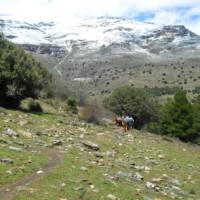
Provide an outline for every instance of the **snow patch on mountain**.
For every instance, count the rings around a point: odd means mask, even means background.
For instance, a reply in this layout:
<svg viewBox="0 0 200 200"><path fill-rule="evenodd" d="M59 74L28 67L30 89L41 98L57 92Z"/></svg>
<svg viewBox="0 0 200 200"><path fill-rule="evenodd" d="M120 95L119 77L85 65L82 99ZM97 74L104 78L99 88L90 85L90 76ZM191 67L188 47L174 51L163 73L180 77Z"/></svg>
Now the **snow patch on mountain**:
<svg viewBox="0 0 200 200"><path fill-rule="evenodd" d="M104 17L83 20L73 25L63 24L56 22L45 22L31 23L22 21L10 20L1 16L0 19L0 31L3 32L8 39L15 43L21 44L44 45L50 45L65 48L67 52L82 56L86 53L94 53L98 51L103 52L107 51L114 54L127 53L143 53L150 57L154 54L159 54L159 52L168 52L172 49L179 48L183 46L187 48L191 47L199 48L200 44L200 37L187 29L183 26L170 26L158 25L151 23L138 22L136 21L120 18Z"/></svg>

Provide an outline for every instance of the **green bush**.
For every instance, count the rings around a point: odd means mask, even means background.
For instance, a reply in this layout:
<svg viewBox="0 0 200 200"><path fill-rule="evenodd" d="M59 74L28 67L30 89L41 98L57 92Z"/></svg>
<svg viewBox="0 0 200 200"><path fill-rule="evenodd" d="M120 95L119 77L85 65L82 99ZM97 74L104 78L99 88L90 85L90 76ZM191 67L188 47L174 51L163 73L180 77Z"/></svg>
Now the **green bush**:
<svg viewBox="0 0 200 200"><path fill-rule="evenodd" d="M67 100L67 103L66 110L68 110L75 114L78 112L77 107L77 103L76 99L72 98L73 97L69 97Z"/></svg>
<svg viewBox="0 0 200 200"><path fill-rule="evenodd" d="M185 92L180 90L175 94L174 99L169 99L167 103L162 106L161 107L159 113L159 120L156 122L150 123L148 127L150 131L154 132L168 135L180 138L181 140L186 141L199 142L200 136L200 98L199 96L194 104L190 103L187 98Z"/></svg>
<svg viewBox="0 0 200 200"><path fill-rule="evenodd" d="M25 111L30 112L43 112L42 108L39 102L38 101L31 98L26 98L28 99L23 100L20 105L20 108Z"/></svg>
<svg viewBox="0 0 200 200"><path fill-rule="evenodd" d="M153 97L144 89L139 89L128 86L124 86L124 87L117 88L111 95L104 100L104 103L105 107L118 115L127 115L127 114L131 116L135 119L135 127L137 128L141 128L146 124L157 117L157 103Z"/></svg>
<svg viewBox="0 0 200 200"><path fill-rule="evenodd" d="M39 63L34 60L32 56L26 53L23 49L18 47L12 43L4 39L3 35L0 34L0 92L0 106L7 107L19 107L20 101L28 97L36 98L40 95L41 91L44 92L50 93L49 88L50 88L51 76L47 70Z"/></svg>

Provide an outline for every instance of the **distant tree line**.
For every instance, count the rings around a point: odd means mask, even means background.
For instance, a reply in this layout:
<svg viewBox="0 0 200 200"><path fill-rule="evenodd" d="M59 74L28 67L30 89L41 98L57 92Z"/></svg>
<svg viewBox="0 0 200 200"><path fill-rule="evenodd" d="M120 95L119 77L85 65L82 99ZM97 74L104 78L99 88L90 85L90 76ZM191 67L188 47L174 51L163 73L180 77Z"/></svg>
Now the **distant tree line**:
<svg viewBox="0 0 200 200"><path fill-rule="evenodd" d="M189 141L197 143L200 143L200 95L193 104L188 100L185 92L181 90L177 91L174 98L168 100L166 104L160 105L158 103L153 96L148 90L144 89L139 89L127 86L125 86L117 89L108 97L104 100L104 106L118 115L131 115L135 120L135 128L143 128L145 127L152 132L160 134L168 135L179 138L184 141Z"/></svg>
<svg viewBox="0 0 200 200"><path fill-rule="evenodd" d="M160 87L162 88L157 87L151 88L146 88L146 90L152 94L154 96L170 95L173 95L181 89L177 87L171 87L165 86L167 87Z"/></svg>
<svg viewBox="0 0 200 200"><path fill-rule="evenodd" d="M26 53L23 49L8 41L4 39L3 34L0 34L0 106L9 107L18 107L21 101L22 100L28 97L37 98L41 95L43 96L47 96L51 94L51 86L50 88L51 80L51 74L38 62L34 60L32 56Z"/></svg>

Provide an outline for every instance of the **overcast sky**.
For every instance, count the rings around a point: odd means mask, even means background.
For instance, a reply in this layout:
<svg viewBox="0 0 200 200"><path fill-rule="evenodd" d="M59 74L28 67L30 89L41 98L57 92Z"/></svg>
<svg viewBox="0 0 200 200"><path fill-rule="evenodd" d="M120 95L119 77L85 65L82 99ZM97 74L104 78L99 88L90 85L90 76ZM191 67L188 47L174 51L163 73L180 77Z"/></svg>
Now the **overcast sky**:
<svg viewBox="0 0 200 200"><path fill-rule="evenodd" d="M46 20L50 21L54 20L67 23L73 22L76 19L90 17L95 17L107 15L108 16L129 18L134 19L139 21L143 21L154 22L160 24L182 24L200 35L200 0L0 0L0 15L7 15L15 17L13 18L24 20L24 21L29 20L39 21Z"/></svg>

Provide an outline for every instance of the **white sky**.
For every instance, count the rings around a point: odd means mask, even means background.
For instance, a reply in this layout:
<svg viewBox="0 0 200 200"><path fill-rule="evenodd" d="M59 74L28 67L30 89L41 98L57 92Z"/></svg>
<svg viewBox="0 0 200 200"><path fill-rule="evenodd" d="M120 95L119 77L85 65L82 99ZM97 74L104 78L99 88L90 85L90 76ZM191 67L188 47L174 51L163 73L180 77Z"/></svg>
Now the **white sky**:
<svg viewBox="0 0 200 200"><path fill-rule="evenodd" d="M44 20L53 21L58 21L68 23L73 23L75 19L83 18L88 17L95 17L107 15L110 16L123 17L136 18L141 21L149 21L154 22L160 24L181 24L185 25L196 33L200 34L200 0L0 0L0 15L9 15L14 16L15 19L20 19L25 21L29 20L40 21Z"/></svg>

